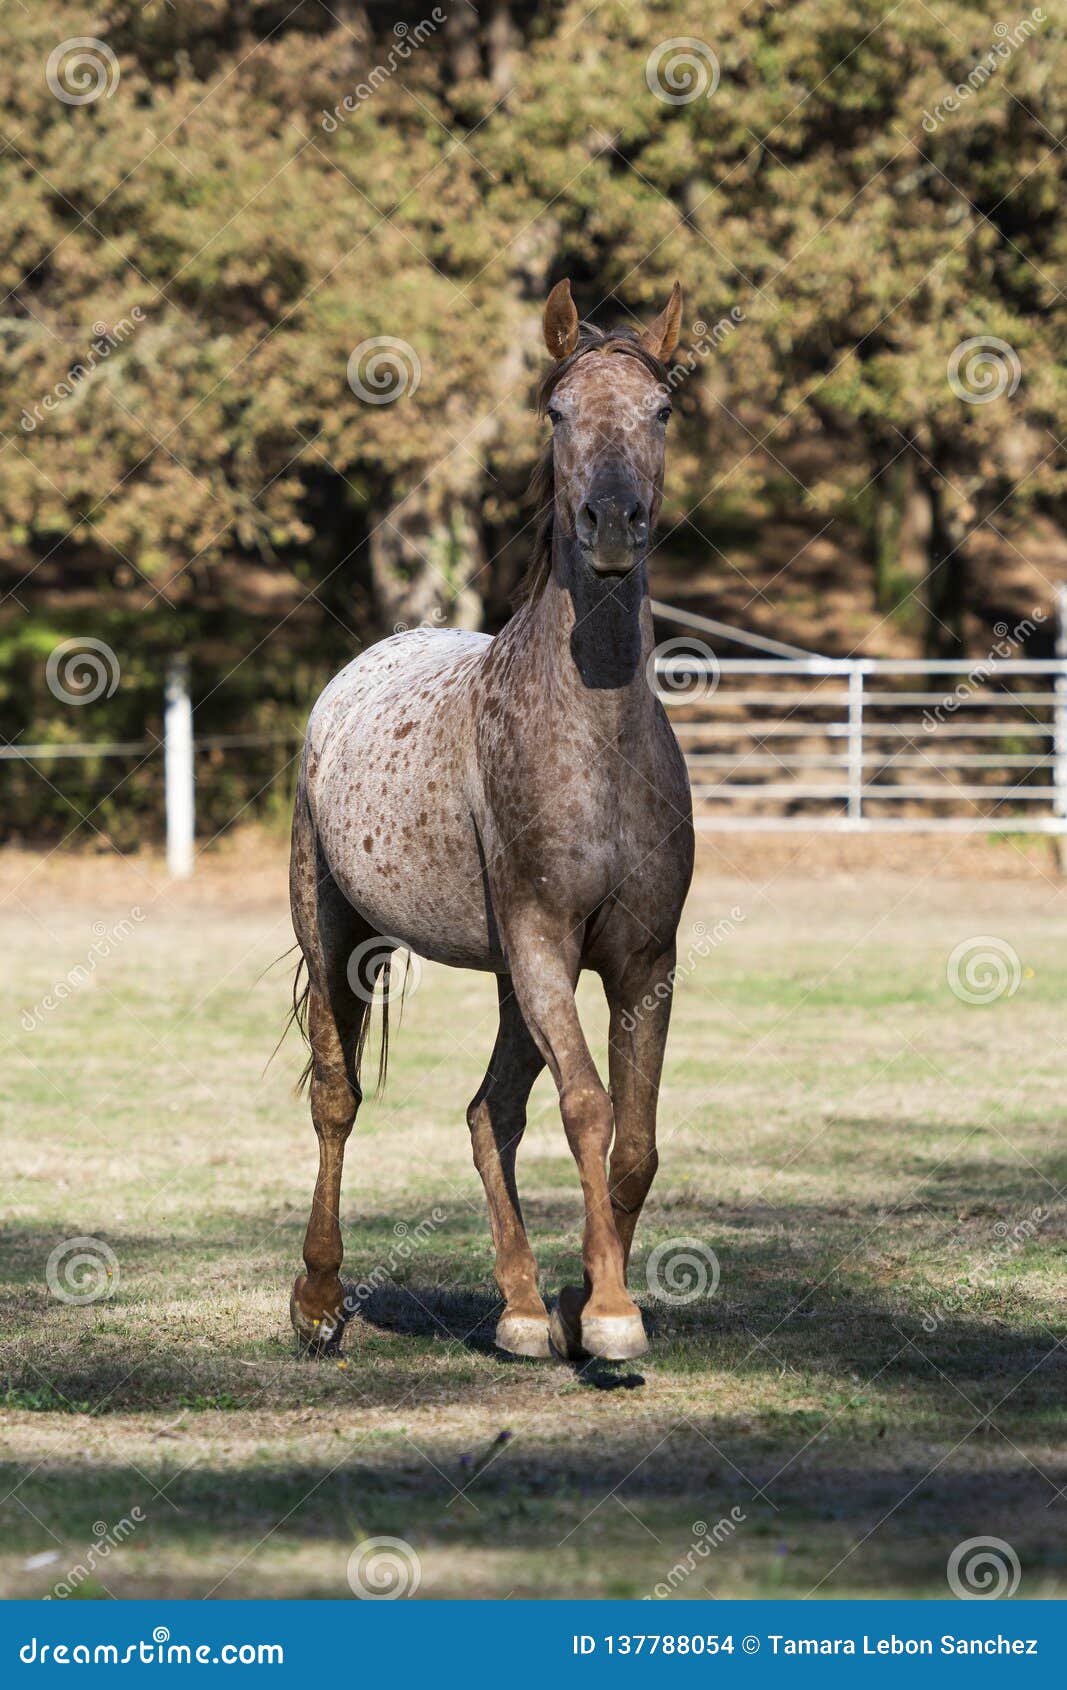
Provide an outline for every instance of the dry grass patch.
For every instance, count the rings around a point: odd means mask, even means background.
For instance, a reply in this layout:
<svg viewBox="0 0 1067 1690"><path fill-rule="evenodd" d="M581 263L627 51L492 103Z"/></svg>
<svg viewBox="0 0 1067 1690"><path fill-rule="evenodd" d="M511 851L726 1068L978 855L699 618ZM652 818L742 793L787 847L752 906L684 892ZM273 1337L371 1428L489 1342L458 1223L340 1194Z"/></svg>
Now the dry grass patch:
<svg viewBox="0 0 1067 1690"><path fill-rule="evenodd" d="M429 967L397 1033L388 1096L364 1107L348 1153L343 1217L349 1277L377 1285L339 1360L316 1364L296 1355L285 1312L314 1178L314 1134L291 1089L301 1056L292 1043L263 1071L284 1013L288 971L269 966L290 942L279 853L261 844L247 873L230 853L190 887L168 888L155 864L0 862L6 933L4 1123L7 1148L0 1349L3 1593L40 1596L86 1555L97 1523L146 1516L82 1588L83 1595L345 1595L347 1557L362 1536L399 1535L420 1555L423 1595L641 1595L661 1584L713 1522L732 1517L733 1529L673 1587L677 1595L946 1594L945 1559L961 1538L991 1534L1014 1545L1026 1595L1062 1594L1065 1387L1063 1071L1064 895L1040 851L956 862L936 844L870 871L734 838L707 847L682 936L683 968L661 1108L661 1171L639 1233L635 1280L655 1340L647 1362L575 1370L500 1358L490 1347L496 1304L488 1229L462 1114L493 1044L492 982ZM548 1290L575 1276L579 1193L549 1084L540 1081L519 1165L528 1225ZM998 935L1020 959L1019 988L984 1007L960 1002L946 984L946 959L964 938ZM119 1265L111 1296L82 1308L56 1301L44 1265L58 1242L85 1234L105 1241ZM645 1293L644 1267L655 1244L696 1238L721 1264L717 1294L672 1304ZM118 923L136 902L145 916L56 1008L38 1008L88 953L97 923ZM685 964L690 927L743 911L722 943ZM590 985L586 1013L602 1049L604 1017Z"/></svg>

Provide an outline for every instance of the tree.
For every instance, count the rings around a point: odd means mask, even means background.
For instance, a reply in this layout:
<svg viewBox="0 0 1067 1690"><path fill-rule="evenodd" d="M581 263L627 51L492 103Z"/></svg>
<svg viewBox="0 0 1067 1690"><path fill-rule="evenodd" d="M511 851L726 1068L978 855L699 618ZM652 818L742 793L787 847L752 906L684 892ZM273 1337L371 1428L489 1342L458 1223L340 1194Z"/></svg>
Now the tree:
<svg viewBox="0 0 1067 1690"><path fill-rule="evenodd" d="M1063 251L1065 30L1038 9L1002 26L987 5L954 0L872 16L860 0L704 7L694 42L692 14L674 0L616 8L495 4L488 8L288 7L275 0L113 5L107 18L72 0L0 13L7 141L0 162L9 237L0 256L4 413L0 476L4 732L9 736L138 738L154 728L162 655L178 644L193 651L199 732L296 730L315 685L367 638L422 618L499 625L529 541L525 485L541 440L531 414L540 302L562 274L594 319L646 318L680 276L688 299L671 475L654 572L719 611L828 648L902 640L940 650L982 642L982 627L1046 590L1048 547L1035 564L1035 523L1061 532L1066 415L1057 333ZM46 688L43 660L61 638L104 638L121 657L123 685L72 720ZM38 780L14 806L18 826L61 825L67 808ZM150 764L102 812L110 827L151 807ZM819 572L852 607L847 622L826 627L807 559L818 535ZM273 752L219 798L216 823L265 784ZM90 765L74 797L94 801L101 771ZM94 40L82 62L63 42Z"/></svg>

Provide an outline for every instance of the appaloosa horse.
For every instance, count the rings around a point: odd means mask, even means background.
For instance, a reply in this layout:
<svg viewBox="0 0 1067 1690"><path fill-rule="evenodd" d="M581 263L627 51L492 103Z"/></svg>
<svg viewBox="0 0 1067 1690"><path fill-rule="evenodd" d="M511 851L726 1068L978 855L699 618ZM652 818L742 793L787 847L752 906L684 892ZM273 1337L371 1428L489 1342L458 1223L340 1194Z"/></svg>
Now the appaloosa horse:
<svg viewBox="0 0 1067 1690"><path fill-rule="evenodd" d="M666 363L678 340L681 288L645 334L581 326L566 281L547 299L543 332L555 362L543 382L540 407L554 427L537 480L545 503L523 604L498 636L421 628L384 640L353 660L324 690L310 718L295 810L291 864L292 917L306 964L311 1112L319 1143L319 1172L291 1312L297 1333L315 1347L338 1338L345 1319L339 1206L343 1151L361 1099L359 1072L374 979L398 945L432 960L497 975L500 1023L489 1069L467 1113L475 1162L485 1187L504 1309L495 1332L498 1347L522 1355L633 1357L648 1348L641 1314L625 1286L633 1231L656 1170L655 1116L669 1012L677 927L694 860L687 771L649 672L654 637L644 560L660 503L670 399ZM515 1163L531 1086L547 1062L584 1196L584 1287L565 1287L549 1320L516 1190ZM576 1010L575 985L582 968L601 975L610 1008L609 1095L594 1064Z"/></svg>

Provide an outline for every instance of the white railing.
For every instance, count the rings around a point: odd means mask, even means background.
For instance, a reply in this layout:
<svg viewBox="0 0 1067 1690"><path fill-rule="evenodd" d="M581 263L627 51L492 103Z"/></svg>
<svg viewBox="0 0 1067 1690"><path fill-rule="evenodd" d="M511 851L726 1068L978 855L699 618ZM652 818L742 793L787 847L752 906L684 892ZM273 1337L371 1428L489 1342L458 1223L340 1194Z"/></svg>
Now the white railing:
<svg viewBox="0 0 1067 1690"><path fill-rule="evenodd" d="M661 691L689 765L698 827L720 830L808 829L865 831L894 830L1067 834L1067 657L989 661L954 660L703 658L682 654L657 660Z"/></svg>

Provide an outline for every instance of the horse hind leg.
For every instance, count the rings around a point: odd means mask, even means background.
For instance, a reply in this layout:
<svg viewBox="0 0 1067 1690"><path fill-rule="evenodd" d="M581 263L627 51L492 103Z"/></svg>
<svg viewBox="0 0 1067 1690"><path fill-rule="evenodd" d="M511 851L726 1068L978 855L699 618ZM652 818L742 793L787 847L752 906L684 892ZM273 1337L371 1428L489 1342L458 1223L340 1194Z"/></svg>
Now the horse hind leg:
<svg viewBox="0 0 1067 1690"><path fill-rule="evenodd" d="M362 1096L353 1071L352 1057L359 1038L359 1024L338 1022L328 998L312 987L309 1000L308 1029L312 1052L310 1100L312 1118L318 1140L319 1164L303 1251L305 1271L296 1277L289 1310L295 1331L304 1342L319 1350L339 1340L346 1318L343 1287L339 1275L343 1254L339 1212L344 1151Z"/></svg>
<svg viewBox="0 0 1067 1690"><path fill-rule="evenodd" d="M534 1082L545 1063L526 1026L508 977L498 978L500 1010L499 1030L487 1074L467 1113L474 1159L485 1189L496 1256L495 1278L506 1305L496 1327L496 1346L513 1354L534 1357L550 1356L548 1313L537 1287L537 1267L527 1237L516 1185L516 1156L526 1124L526 1105Z"/></svg>
<svg viewBox="0 0 1067 1690"><path fill-rule="evenodd" d="M298 796L293 839L291 890L294 925L309 973L307 1030L310 1046L310 1108L318 1142L319 1164L303 1251L305 1271L297 1276L290 1301L291 1320L298 1337L318 1352L338 1342L347 1316L340 1274L343 1255L339 1211L344 1152L362 1097L359 1080L360 1056L369 1021L372 991L361 989L366 968L359 969L358 991L349 982L349 966L357 945L363 949L377 937L342 896L323 861L306 807Z"/></svg>

